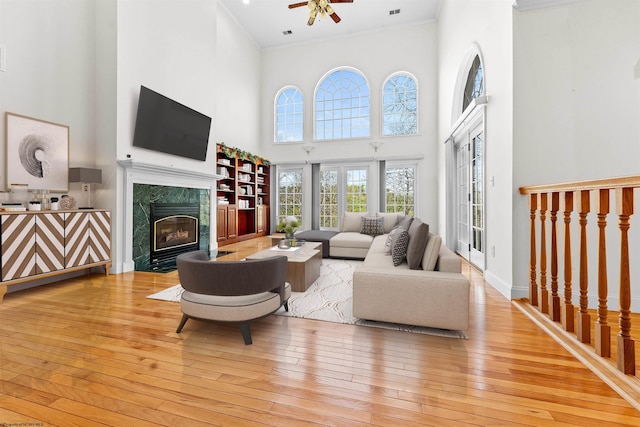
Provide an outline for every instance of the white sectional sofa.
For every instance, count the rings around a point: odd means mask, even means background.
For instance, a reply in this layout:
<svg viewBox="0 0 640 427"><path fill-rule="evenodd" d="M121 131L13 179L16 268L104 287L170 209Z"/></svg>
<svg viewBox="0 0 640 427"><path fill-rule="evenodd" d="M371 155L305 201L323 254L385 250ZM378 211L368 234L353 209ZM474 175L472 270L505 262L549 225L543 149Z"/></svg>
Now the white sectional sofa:
<svg viewBox="0 0 640 427"><path fill-rule="evenodd" d="M454 330L467 330L469 323L469 299L470 285L468 280L461 272L461 259L443 244L440 236L428 232L428 227L416 218L407 229L408 245L407 258L394 265L394 257L398 254L385 255L385 245L390 242L389 235L400 220L408 220L401 215L376 213L383 218L384 233L374 236L362 232L365 222L362 218L372 218L366 213L347 213L343 216L342 231L330 239L330 253L331 257L364 258L364 264L356 268L353 279L353 316L363 319ZM355 224L361 224L356 232ZM401 234L394 230L393 235Z"/></svg>

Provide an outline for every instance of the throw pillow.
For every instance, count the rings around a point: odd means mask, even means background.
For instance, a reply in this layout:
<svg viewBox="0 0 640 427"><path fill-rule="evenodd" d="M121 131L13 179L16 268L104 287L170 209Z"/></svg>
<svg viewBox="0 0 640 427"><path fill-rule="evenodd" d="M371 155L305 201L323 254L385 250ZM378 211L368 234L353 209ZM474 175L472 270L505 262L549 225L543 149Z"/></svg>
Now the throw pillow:
<svg viewBox="0 0 640 427"><path fill-rule="evenodd" d="M432 271L435 269L437 262L439 258L439 254L442 242L442 238L438 235L435 235L429 232L429 236L423 257L422 262L422 266L423 270L428 271Z"/></svg>
<svg viewBox="0 0 640 427"><path fill-rule="evenodd" d="M425 224L418 218L414 218L413 222L412 222L408 231L409 236L409 240L406 257L410 269L415 270L420 269L420 265L423 257L429 235L429 226Z"/></svg>
<svg viewBox="0 0 640 427"><path fill-rule="evenodd" d="M393 228L397 225L399 217L402 215L398 213L389 213L377 212L377 217L380 217L384 219L384 233L390 233Z"/></svg>
<svg viewBox="0 0 640 427"><path fill-rule="evenodd" d="M408 215L406 215L402 220L401 219L396 227L397 228L401 228L408 231L412 222L414 218Z"/></svg>
<svg viewBox="0 0 640 427"><path fill-rule="evenodd" d="M397 239L398 234L400 233L401 229L395 228L389 233L386 240L384 249L383 251L384 255L391 255L392 249L393 244L395 239Z"/></svg>
<svg viewBox="0 0 640 427"><path fill-rule="evenodd" d="M392 248L392 253L391 253L394 266L400 265L406 257L408 242L409 244L409 233L405 230L401 230L396 238Z"/></svg>
<svg viewBox="0 0 640 427"><path fill-rule="evenodd" d="M342 220L340 228L340 232L354 232L359 233L361 225L361 218L368 216L368 212L344 212L342 216Z"/></svg>
<svg viewBox="0 0 640 427"><path fill-rule="evenodd" d="M384 234L383 218L373 217L361 217L361 224L360 233L369 235L374 237L380 235Z"/></svg>

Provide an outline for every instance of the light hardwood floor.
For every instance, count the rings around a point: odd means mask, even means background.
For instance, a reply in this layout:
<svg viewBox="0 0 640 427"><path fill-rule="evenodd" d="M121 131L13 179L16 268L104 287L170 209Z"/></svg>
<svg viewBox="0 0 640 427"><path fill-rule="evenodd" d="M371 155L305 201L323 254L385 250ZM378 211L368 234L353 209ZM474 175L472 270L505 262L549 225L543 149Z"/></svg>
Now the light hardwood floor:
<svg viewBox="0 0 640 427"><path fill-rule="evenodd" d="M163 274L138 272L107 276L96 274L6 295L0 309L0 424L25 423L47 426L241 426L252 425L283 426L579 426L640 426L640 414L489 285L468 265L464 271L471 279L471 323L467 341L317 321L271 316L252 324L254 345L244 346L238 326L190 320L181 334L174 333L181 316L179 304L145 298L150 294L178 283L177 272ZM220 248L235 252L226 259L241 258L271 244L266 238Z"/></svg>

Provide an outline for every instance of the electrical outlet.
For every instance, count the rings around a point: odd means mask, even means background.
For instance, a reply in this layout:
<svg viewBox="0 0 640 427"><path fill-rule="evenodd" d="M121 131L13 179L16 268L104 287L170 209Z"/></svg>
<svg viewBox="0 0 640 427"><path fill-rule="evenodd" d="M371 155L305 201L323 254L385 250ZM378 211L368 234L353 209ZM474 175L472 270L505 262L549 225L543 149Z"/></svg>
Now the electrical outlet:
<svg viewBox="0 0 640 427"><path fill-rule="evenodd" d="M82 186L82 191L84 192L88 192L89 190L89 186L91 185L87 183L83 183Z"/></svg>

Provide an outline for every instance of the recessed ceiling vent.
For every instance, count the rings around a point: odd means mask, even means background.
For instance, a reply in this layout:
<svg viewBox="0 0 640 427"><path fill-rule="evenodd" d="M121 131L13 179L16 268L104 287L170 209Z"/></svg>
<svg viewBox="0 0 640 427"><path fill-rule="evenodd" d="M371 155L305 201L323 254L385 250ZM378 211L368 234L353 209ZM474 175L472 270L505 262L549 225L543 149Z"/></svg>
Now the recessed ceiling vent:
<svg viewBox="0 0 640 427"><path fill-rule="evenodd" d="M389 10L389 15L396 15L400 13L400 9Z"/></svg>
<svg viewBox="0 0 640 427"><path fill-rule="evenodd" d="M283 35L290 35L292 34L292 30L286 30L282 31Z"/></svg>

